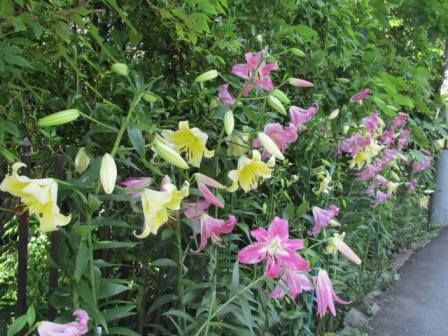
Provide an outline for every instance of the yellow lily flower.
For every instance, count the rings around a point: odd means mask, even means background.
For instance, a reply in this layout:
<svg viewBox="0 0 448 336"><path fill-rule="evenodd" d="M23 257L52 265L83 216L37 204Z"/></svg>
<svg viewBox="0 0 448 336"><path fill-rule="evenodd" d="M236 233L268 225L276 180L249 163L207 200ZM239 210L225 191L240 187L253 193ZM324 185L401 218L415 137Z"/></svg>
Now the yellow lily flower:
<svg viewBox="0 0 448 336"><path fill-rule="evenodd" d="M182 121L178 123L180 128L176 131L164 131L163 135L166 141L174 146L179 153L185 152L186 157L188 162L195 167L199 167L203 157L210 158L214 156L214 151L206 149L206 143L208 139L208 135L206 133L195 127L190 129L188 121Z"/></svg>
<svg viewBox="0 0 448 336"><path fill-rule="evenodd" d="M371 144L365 147L363 151L356 154L354 158L350 161L350 168L356 167L360 169L366 164L370 163L374 157L376 157L379 153L383 147L383 146L379 145L375 142L372 142Z"/></svg>
<svg viewBox="0 0 448 336"><path fill-rule="evenodd" d="M240 133L236 134L236 132L233 132L231 136L227 137L228 141L228 145L227 154L228 156L232 156L239 157L249 152L250 148L249 141L249 135L246 133Z"/></svg>
<svg viewBox="0 0 448 336"><path fill-rule="evenodd" d="M266 179L271 177L272 169L275 165L275 158L273 155L266 163L261 160L261 156L258 150L253 150L252 155L252 159L250 159L246 156L241 156L238 161L238 168L235 170L231 170L228 174L229 178L233 181L231 186L226 189L230 192L233 192L237 190L239 184L245 192L258 188L259 179L260 180Z"/></svg>
<svg viewBox="0 0 448 336"><path fill-rule="evenodd" d="M170 219L170 212L179 210L183 199L189 195L189 186L188 182L185 182L183 187L179 190L177 190L176 186L172 183L167 175L162 182L161 191L158 191L144 188L141 194L141 198L144 216L144 226L141 234L135 234L137 238L144 238L151 234L157 234L158 229Z"/></svg>
<svg viewBox="0 0 448 336"><path fill-rule="evenodd" d="M319 172L317 175L320 180L321 180L320 183L319 188L313 188L312 191L317 195L321 194L322 193L327 193L329 192L328 188L330 183L332 179L331 176L327 170L326 170Z"/></svg>
<svg viewBox="0 0 448 336"><path fill-rule="evenodd" d="M20 197L22 202L27 206L31 214L35 214L38 218L40 225L39 229L43 232L48 232L57 230L59 226L64 226L70 222L72 216L65 216L60 214L57 204L57 198L58 186L55 180L50 178L40 179L32 179L18 174L19 169L26 166L24 163L18 162L13 164L12 169L12 174L6 176L0 185L0 190L8 192L14 196Z"/></svg>

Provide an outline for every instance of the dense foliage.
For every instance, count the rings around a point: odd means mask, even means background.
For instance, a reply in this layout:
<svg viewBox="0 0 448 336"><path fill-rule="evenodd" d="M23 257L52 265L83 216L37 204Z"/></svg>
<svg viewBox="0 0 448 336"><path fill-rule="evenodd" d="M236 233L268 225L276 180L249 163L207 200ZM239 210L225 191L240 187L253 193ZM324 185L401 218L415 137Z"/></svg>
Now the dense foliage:
<svg viewBox="0 0 448 336"><path fill-rule="evenodd" d="M19 193L15 194L34 212L30 226L28 288L28 314L22 319L14 315L19 199L1 193L0 232L0 319L17 329L33 327L35 321L48 320L48 306L57 308L58 321L72 321L73 310L83 308L91 318L88 326L91 333L100 325L106 335L302 335L309 331L319 334L340 329L340 315L320 318L322 306L317 304L312 277L327 270L339 298L356 303L388 268L393 254L428 230L426 189L432 189L432 171L428 167L435 140L446 137L446 127L438 121L444 99L438 94L441 81L444 40L448 32L448 4L443 1L319 1L135 0L56 1L4 0L0 8L0 166L3 178L12 174L11 165L19 160L25 137L33 144L30 178L56 177L54 158L64 159L64 176L57 179L60 214L72 216L60 229L57 261L49 257L49 233L54 227L42 225L46 212ZM290 265L280 262L283 271L265 270L264 262L249 265L241 252L260 238L250 230L269 227L276 217L289 220L289 238L304 240L299 254L311 264L300 269L306 277L303 294L273 298L269 295ZM253 160L253 146L264 154L249 173L240 173L239 189L230 191L206 179L214 195L207 215L225 220L214 233L198 230L205 222L187 214L189 204L203 199L202 173L228 187L233 184L241 155ZM346 232L345 242L363 260L359 266L334 250L333 234ZM340 224L311 232L316 225L316 209L329 209L332 204L340 209L332 215ZM398 150L393 159L371 178L359 178L360 171L383 160L388 149ZM174 186L180 193L168 207L166 221L150 212L155 208L163 211L163 199ZM130 194L124 182L129 177L145 177L136 187L145 189L141 197ZM57 263L59 288L49 291L48 270ZM248 51L256 61L246 79L242 67L235 71L234 64L244 64ZM197 142L187 154L179 143L191 141L198 133L209 153ZM370 139L357 151L348 145L357 135ZM41 118L63 110L68 123ZM262 176L256 188L251 177L245 189L244 176L258 172ZM196 132L172 136L186 124ZM305 108L295 109L299 122L287 112L292 105ZM384 140L387 129L395 132L391 144ZM274 138L274 147L259 132ZM307 79L289 84L290 77ZM277 290L288 291L283 281ZM247 96L248 84L256 86ZM401 117L405 123L392 127ZM175 153L163 147L172 144ZM207 246L199 243L207 235ZM48 216L56 214L53 204ZM113 179L115 164L119 174ZM141 234L145 217L147 228Z"/></svg>

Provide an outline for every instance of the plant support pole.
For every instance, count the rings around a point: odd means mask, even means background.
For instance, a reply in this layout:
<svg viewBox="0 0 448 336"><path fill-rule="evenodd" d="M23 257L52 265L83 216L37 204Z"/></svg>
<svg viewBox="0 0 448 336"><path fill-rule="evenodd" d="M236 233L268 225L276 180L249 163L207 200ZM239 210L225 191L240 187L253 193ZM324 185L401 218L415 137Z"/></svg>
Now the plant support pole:
<svg viewBox="0 0 448 336"><path fill-rule="evenodd" d="M25 314L27 310L27 282L28 250L28 242L29 220L29 212L22 207L21 207L19 219L19 225L18 258L17 287L17 317ZM22 149L21 161L27 165L22 168L23 174L29 176L30 170L32 147L30 140L26 136Z"/></svg>
<svg viewBox="0 0 448 336"><path fill-rule="evenodd" d="M52 266L50 267L49 280L49 295L55 292L58 286L58 266L59 260L58 253L59 247L60 235L59 231L55 231L51 233L50 240L51 243L50 248L50 257L52 262ZM63 153L59 152L55 155L54 164L55 177L60 180L64 180L64 158ZM57 317L57 312L56 308L49 304L48 309L48 316L49 320L53 320Z"/></svg>

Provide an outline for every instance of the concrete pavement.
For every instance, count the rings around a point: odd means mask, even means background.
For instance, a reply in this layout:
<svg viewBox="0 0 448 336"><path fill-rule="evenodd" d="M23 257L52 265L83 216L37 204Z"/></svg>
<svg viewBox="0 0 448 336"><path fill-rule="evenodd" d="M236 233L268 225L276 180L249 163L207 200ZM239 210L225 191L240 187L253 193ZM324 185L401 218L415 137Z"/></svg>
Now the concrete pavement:
<svg viewBox="0 0 448 336"><path fill-rule="evenodd" d="M416 252L400 270L400 279L395 286L386 292L384 299L380 302L381 310L369 324L370 330L369 335L382 336L448 336L448 229L443 229L437 237L422 249Z"/></svg>

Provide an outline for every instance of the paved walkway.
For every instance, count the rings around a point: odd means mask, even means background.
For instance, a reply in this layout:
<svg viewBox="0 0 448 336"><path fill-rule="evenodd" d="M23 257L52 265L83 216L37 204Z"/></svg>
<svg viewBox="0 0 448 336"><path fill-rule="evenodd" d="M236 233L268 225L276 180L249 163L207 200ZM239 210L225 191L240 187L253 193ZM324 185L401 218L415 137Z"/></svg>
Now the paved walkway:
<svg viewBox="0 0 448 336"><path fill-rule="evenodd" d="M394 287L385 293L386 297L380 304L382 309L378 314L368 325L372 328L368 335L383 336L448 336L448 229L443 229L437 238L420 250L416 252L400 270L400 279Z"/></svg>

